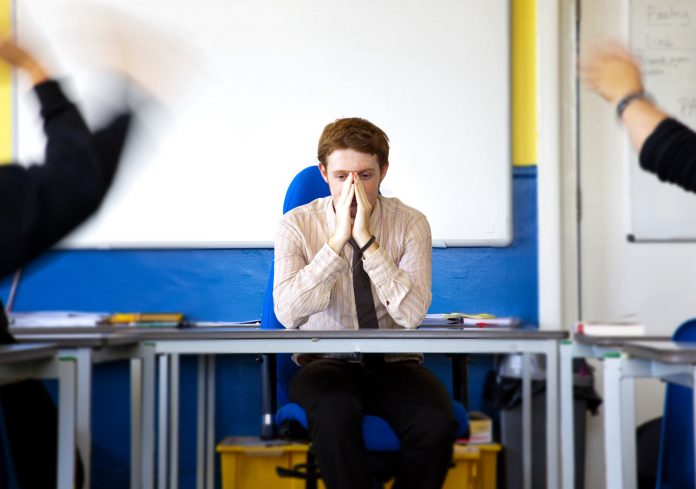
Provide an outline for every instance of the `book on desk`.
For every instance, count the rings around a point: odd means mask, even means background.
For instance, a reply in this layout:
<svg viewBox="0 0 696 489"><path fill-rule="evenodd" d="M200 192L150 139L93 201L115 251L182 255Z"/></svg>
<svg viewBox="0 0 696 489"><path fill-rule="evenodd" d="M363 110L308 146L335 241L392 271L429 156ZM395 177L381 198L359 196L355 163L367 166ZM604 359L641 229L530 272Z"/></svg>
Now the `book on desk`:
<svg viewBox="0 0 696 489"><path fill-rule="evenodd" d="M112 314L107 318L106 323L116 327L154 328L177 328L187 326L187 322L183 313L173 312L161 312L157 313L116 313Z"/></svg>
<svg viewBox="0 0 696 489"><path fill-rule="evenodd" d="M575 323L574 332L576 335L599 336L605 336L609 337L620 336L641 336L645 335L645 326L640 322L633 321L611 320L582 320Z"/></svg>

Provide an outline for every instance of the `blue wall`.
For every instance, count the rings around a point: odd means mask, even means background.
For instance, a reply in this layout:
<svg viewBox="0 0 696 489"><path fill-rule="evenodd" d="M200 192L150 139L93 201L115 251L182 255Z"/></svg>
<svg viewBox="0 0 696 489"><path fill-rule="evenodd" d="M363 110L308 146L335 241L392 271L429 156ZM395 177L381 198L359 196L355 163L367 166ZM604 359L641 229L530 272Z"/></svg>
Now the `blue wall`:
<svg viewBox="0 0 696 489"><path fill-rule="evenodd" d="M133 250L111 251L94 250L52 251L25 270L15 301L15 310L157 311L170 310L183 311L191 320L247 320L260 318L263 295L272 261L271 250ZM507 248L454 248L433 250L433 301L430 312L488 312L503 316L518 316L531 328L538 323L536 168L514 168L513 188L514 242ZM129 414L127 365L123 361L96 367L94 396L93 469L95 487L108 489L128 486ZM260 402L258 367L251 356L233 357L218 357L216 439L231 435L254 435L258 433ZM195 365L193 359L185 359L182 370L181 489L194 488L195 476L194 429ZM480 396L484 373L493 365L489 357L474 359L471 369L470 393L472 409L482 409ZM449 385L449 365L445 357L431 356L426 363ZM9 281L0 284L1 297L7 298Z"/></svg>

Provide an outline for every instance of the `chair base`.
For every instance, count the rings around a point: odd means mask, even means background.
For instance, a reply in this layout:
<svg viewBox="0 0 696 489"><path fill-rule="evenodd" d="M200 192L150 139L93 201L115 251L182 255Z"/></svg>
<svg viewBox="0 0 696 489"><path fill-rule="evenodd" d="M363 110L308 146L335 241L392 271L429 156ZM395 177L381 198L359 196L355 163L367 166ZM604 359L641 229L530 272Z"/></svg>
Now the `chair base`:
<svg viewBox="0 0 696 489"><path fill-rule="evenodd" d="M309 449L307 455L307 463L295 465L292 469L288 469L281 467L276 467L276 472L280 478L290 477L306 480L306 489L318 489L318 480L322 478L314 455Z"/></svg>

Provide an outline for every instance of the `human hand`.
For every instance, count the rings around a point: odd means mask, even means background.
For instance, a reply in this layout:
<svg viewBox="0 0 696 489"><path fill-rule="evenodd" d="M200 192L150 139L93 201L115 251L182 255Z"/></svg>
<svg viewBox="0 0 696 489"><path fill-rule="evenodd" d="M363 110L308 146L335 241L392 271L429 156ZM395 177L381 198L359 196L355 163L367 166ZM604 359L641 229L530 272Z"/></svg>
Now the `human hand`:
<svg viewBox="0 0 696 489"><path fill-rule="evenodd" d="M32 84L36 85L48 79L48 75L42 65L27 51L10 38L0 38L0 59L17 68L24 70L31 78Z"/></svg>
<svg viewBox="0 0 696 489"><path fill-rule="evenodd" d="M351 206L355 193L354 177L351 172L345 179L338 202L335 204L336 224L333 235L329 241L329 245L338 255L341 251L347 242L351 237L353 225L351 213Z"/></svg>
<svg viewBox="0 0 696 489"><path fill-rule="evenodd" d="M354 174L354 178L355 182L354 186L357 205L357 209L352 231L352 237L361 248L370 240L372 235L369 229L369 224L372 211L372 207L366 195L364 187L359 177Z"/></svg>
<svg viewBox="0 0 696 489"><path fill-rule="evenodd" d="M618 44L609 44L601 48L595 49L581 64L581 76L586 86L613 104L617 103L628 94L643 91L640 69L637 62L625 48Z"/></svg>

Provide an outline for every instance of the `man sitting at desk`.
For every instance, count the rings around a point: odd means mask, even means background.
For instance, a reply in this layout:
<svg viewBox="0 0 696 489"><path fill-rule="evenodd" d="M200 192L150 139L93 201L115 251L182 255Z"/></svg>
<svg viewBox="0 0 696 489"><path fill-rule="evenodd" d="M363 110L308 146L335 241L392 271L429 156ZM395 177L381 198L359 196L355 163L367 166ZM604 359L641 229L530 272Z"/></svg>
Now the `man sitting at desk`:
<svg viewBox="0 0 696 489"><path fill-rule="evenodd" d="M380 184L387 174L389 145L387 136L381 129L363 118L339 119L325 127L318 144L319 169L332 194L292 210L283 216L275 244L274 304L278 320L288 328L313 330L373 328L387 329L416 328L424 318L431 301L431 232L426 216L397 199L379 196ZM365 414L380 416L388 422L400 439L401 449L394 488L439 488L443 483L451 460L456 424L447 390L422 364L423 354L325 354L319 355L297 354L293 358L302 367L290 382L290 398L305 408L308 415L310 436L326 486L330 489L348 488L363 489L371 486L366 452L362 434L362 419Z"/></svg>

